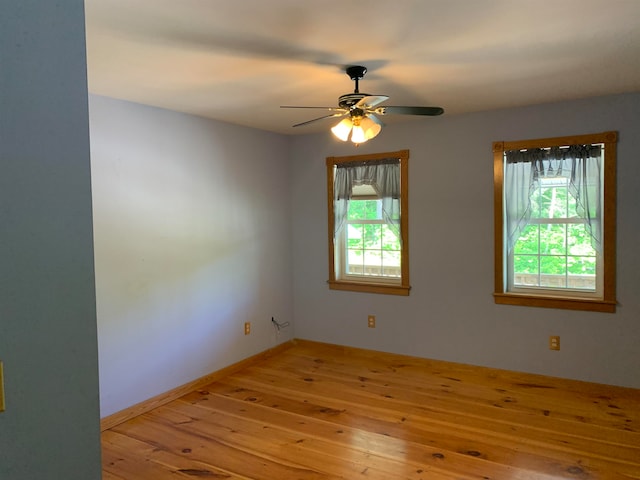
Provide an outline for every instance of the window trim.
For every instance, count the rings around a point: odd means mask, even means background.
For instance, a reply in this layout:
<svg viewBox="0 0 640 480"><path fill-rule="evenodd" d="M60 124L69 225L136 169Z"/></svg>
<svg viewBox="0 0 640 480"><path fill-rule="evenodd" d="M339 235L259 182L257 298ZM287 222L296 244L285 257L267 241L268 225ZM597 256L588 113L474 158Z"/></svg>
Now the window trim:
<svg viewBox="0 0 640 480"><path fill-rule="evenodd" d="M494 169L494 302L500 304L592 311L614 313L616 308L616 182L617 131L602 132L604 133L514 141L498 141L493 143ZM603 165L603 210L604 214L602 251L603 293L602 298L595 299L581 298L569 295L564 296L508 292L505 274L504 218L503 214L504 152L509 150L552 147L579 144L604 144Z"/></svg>
<svg viewBox="0 0 640 480"><path fill-rule="evenodd" d="M409 247L408 224L408 170L409 150L401 150L399 151L338 157L326 157L327 179L328 242L329 279L327 283L332 290L352 291L368 293L397 295L408 296L410 291L409 274ZM334 167L339 164L371 161L388 158L400 158L400 188L401 192L400 205L400 229L402 238L401 257L401 278L399 284L396 279L391 283L368 281L360 281L337 279L335 273L334 216L334 189L333 185L334 177Z"/></svg>

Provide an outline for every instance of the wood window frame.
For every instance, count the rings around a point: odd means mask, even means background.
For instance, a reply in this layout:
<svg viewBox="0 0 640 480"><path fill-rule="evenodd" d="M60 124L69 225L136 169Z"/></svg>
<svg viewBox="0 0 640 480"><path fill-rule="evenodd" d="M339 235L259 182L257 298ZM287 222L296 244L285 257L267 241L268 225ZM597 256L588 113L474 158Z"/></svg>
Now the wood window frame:
<svg viewBox="0 0 640 480"><path fill-rule="evenodd" d="M494 301L498 304L540 307L615 313L617 304L616 297L616 185L617 131L609 131L604 133L514 141L498 141L493 143L494 165L494 232L495 270ZM525 294L508 292L505 279L504 255L505 251L504 238L503 194L504 174L504 152L510 150L564 146L577 144L604 144L603 165L603 210L604 214L602 252L603 272L603 298L594 299L571 297Z"/></svg>
<svg viewBox="0 0 640 480"><path fill-rule="evenodd" d="M408 296L410 291L409 274L409 249L408 226L408 171L409 149L391 152L326 158L327 178L328 235L328 244L329 276L328 284L330 289L335 290L352 291L368 293L399 295ZM336 278L335 269L334 220L334 169L335 165L386 159L389 158L400 158L400 187L401 191L400 204L400 229L402 241L401 252L401 279L399 284L396 280L392 283L348 280Z"/></svg>

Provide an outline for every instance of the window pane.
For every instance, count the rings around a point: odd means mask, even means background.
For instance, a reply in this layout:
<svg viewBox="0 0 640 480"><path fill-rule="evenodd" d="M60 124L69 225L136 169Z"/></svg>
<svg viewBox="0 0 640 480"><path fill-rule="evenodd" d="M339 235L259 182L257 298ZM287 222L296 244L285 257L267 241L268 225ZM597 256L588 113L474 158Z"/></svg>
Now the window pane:
<svg viewBox="0 0 640 480"><path fill-rule="evenodd" d="M596 257L588 257L570 256L567 258L568 268L568 273L576 275L596 275Z"/></svg>
<svg viewBox="0 0 640 480"><path fill-rule="evenodd" d="M562 256L543 256L540 260L540 285L546 287L566 288L566 257Z"/></svg>
<svg viewBox="0 0 640 480"><path fill-rule="evenodd" d="M548 256L542 256L540 259L540 268L541 274L552 275L566 275L566 257L558 255L556 256L550 255Z"/></svg>
<svg viewBox="0 0 640 480"><path fill-rule="evenodd" d="M595 290L596 286L596 259L592 257L584 257L568 256L568 270L569 274L568 279L568 285L570 288L590 290Z"/></svg>
<svg viewBox="0 0 640 480"><path fill-rule="evenodd" d="M381 248L382 234L381 229L382 225L376 224L367 224L363 225L364 231L364 248L374 248L379 249Z"/></svg>
<svg viewBox="0 0 640 480"><path fill-rule="evenodd" d="M595 256L596 253L591 244L591 237L588 232L585 224L573 224L568 226L568 253L572 255Z"/></svg>
<svg viewBox="0 0 640 480"><path fill-rule="evenodd" d="M538 256L528 255L514 255L514 271L518 273L530 273L537 274L539 269L538 260Z"/></svg>
<svg viewBox="0 0 640 480"><path fill-rule="evenodd" d="M514 255L514 284L524 286L538 286L539 258L534 255Z"/></svg>
<svg viewBox="0 0 640 480"><path fill-rule="evenodd" d="M386 251L382 252L383 264L390 267L400 267L401 264L400 259L400 251Z"/></svg>
<svg viewBox="0 0 640 480"><path fill-rule="evenodd" d="M552 197L551 209L550 214L553 216L550 218L567 218L567 213L568 189L565 187L556 187L554 190L554 194Z"/></svg>
<svg viewBox="0 0 640 480"><path fill-rule="evenodd" d="M361 249L364 247L363 238L363 225L357 225L347 224L347 245L349 249Z"/></svg>
<svg viewBox="0 0 640 480"><path fill-rule="evenodd" d="M551 193L554 188L548 187L541 187L540 190L540 218L550 218L549 213L551 206Z"/></svg>
<svg viewBox="0 0 640 480"><path fill-rule="evenodd" d="M378 250L364 250L364 275L374 275L378 276L381 275L382 267L382 252Z"/></svg>
<svg viewBox="0 0 640 480"><path fill-rule="evenodd" d="M350 199L347 216L348 220L372 220L381 219L381 200L364 200Z"/></svg>
<svg viewBox="0 0 640 480"><path fill-rule="evenodd" d="M566 225L562 224L551 224L547 225L541 226L540 231L540 248L542 254L566 254Z"/></svg>
<svg viewBox="0 0 640 480"><path fill-rule="evenodd" d="M539 225L529 225L523 230L522 234L516 243L514 247L514 252L517 254L537 254L539 247Z"/></svg>
<svg viewBox="0 0 640 480"><path fill-rule="evenodd" d="M401 249L400 242L398 236L388 227L385 223L382 227L382 250L395 250L399 251Z"/></svg>
<svg viewBox="0 0 640 480"><path fill-rule="evenodd" d="M347 217L349 219L363 219L365 214L365 201L359 200L350 200L348 204L348 208Z"/></svg>
<svg viewBox="0 0 640 480"><path fill-rule="evenodd" d="M401 276L400 263L400 251L383 251L382 256L383 267L382 274L384 276L399 277Z"/></svg>
<svg viewBox="0 0 640 480"><path fill-rule="evenodd" d="M540 191L541 199L541 218L565 218L567 214L567 198L568 192L566 187L552 186L547 186L545 187L541 187Z"/></svg>
<svg viewBox="0 0 640 480"><path fill-rule="evenodd" d="M381 200L367 200L366 203L365 219L380 219L381 217L380 211L381 207Z"/></svg>
<svg viewBox="0 0 640 480"><path fill-rule="evenodd" d="M349 274L362 274L363 272L364 255L362 250L347 250L347 259L346 272Z"/></svg>

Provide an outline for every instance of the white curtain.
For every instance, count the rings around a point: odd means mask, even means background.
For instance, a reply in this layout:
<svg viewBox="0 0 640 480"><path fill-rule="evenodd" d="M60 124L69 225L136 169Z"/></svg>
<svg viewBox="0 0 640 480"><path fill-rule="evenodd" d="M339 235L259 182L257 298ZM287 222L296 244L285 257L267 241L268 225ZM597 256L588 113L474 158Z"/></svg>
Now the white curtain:
<svg viewBox="0 0 640 480"><path fill-rule="evenodd" d="M371 185L382 200L382 214L385 221L402 242L400 227L400 160L396 158L337 164L334 177L334 239L338 237L345 224L353 187L355 185Z"/></svg>
<svg viewBox="0 0 640 480"><path fill-rule="evenodd" d="M522 151L516 150L505 152L504 189L507 247L510 252L531 218L531 196L538 186L539 177L569 176L569 192L576 201L576 209L579 217L585 219L592 245L600 253L602 244L602 149L600 145L573 145L568 147L554 147L550 149L530 149Z"/></svg>

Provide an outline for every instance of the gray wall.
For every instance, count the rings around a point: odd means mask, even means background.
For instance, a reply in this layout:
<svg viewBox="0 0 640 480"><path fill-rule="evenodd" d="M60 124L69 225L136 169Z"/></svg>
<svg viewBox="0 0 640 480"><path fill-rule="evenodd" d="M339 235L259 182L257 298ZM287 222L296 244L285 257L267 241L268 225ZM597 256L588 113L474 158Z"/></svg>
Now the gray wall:
<svg viewBox="0 0 640 480"><path fill-rule="evenodd" d="M0 360L4 361L7 411L0 413L0 478L4 480L63 479L91 480L101 478L99 431L97 352L91 211L90 170L83 1L54 2L22 0L18 2L3 2L0 19Z"/></svg>
<svg viewBox="0 0 640 480"><path fill-rule="evenodd" d="M640 237L639 193L640 177L640 136L639 131L640 93L464 115L449 115L387 126L378 138L357 148L331 139L329 133L294 138L291 157L293 225L294 311L296 337L445 360L640 388L640 255L637 242ZM620 304L615 314L497 305L493 304L493 201L492 142L601 132L619 130L618 161L617 297ZM325 157L410 149L409 177L410 191L409 207L411 296L399 297L328 290L327 273ZM548 350L548 335L561 335L560 352ZM377 315L377 329L367 329L367 314Z"/></svg>
<svg viewBox="0 0 640 480"><path fill-rule="evenodd" d="M273 315L279 322L292 322L288 138L279 135L103 97L90 96L92 169L101 401L101 414L106 416L291 339L292 327L277 334L270 320ZM243 330L244 321L252 322L252 334L245 336Z"/></svg>

